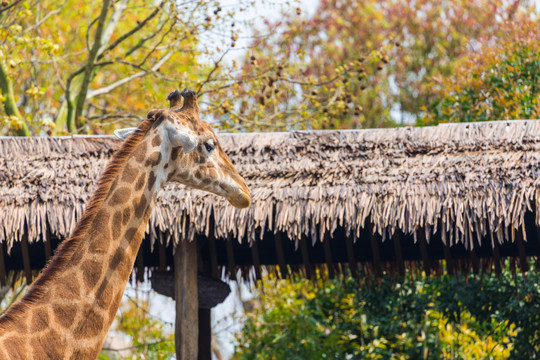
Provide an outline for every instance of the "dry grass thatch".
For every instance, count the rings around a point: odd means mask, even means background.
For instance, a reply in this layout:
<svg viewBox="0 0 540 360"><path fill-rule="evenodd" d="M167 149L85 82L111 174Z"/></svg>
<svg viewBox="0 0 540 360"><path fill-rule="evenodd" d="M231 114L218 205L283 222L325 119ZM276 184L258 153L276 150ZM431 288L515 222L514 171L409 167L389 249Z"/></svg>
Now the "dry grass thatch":
<svg viewBox="0 0 540 360"><path fill-rule="evenodd" d="M235 236L239 241L251 241L265 231L282 231L297 242L303 233L315 241L322 239L325 233L342 226L350 236L356 237L369 221L373 224L373 229L386 238L398 228L410 234L424 227L428 242L431 235L443 227L443 241L448 244L462 242L468 248L492 231L499 242L511 238L508 227L522 232L525 212L536 209L540 200L540 121L513 121L505 122L461 124L422 128L405 128L358 131L333 131L250 134L222 134L220 138L223 146L252 191L253 203L249 209L238 210L216 196L170 184L161 192L147 229L155 240L157 229L170 233L176 241L182 237L191 238L196 232L208 234L211 214L215 217L215 234L219 237ZM120 141L112 137L80 137L54 138L0 138L0 240L10 249L14 241L19 241L27 221L29 242L41 240L46 226L50 226L51 233L60 237L67 236L80 216L101 172ZM536 225L540 224L540 213L536 213Z"/></svg>

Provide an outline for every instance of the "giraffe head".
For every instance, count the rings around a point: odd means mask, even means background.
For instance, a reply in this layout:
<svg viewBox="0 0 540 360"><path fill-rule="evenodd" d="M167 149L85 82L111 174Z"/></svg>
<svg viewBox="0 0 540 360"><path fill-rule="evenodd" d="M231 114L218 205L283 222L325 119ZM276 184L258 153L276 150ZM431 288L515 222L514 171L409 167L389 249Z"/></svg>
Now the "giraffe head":
<svg viewBox="0 0 540 360"><path fill-rule="evenodd" d="M159 154L155 183L159 188L169 181L178 182L190 187L207 191L225 197L233 206L241 208L248 207L251 202L250 192L243 179L238 173L220 145L217 137L208 123L200 119L196 93L192 90L185 90L181 93L175 90L167 98L170 102L170 109L155 109L148 112L147 120L153 121L153 125L146 136L153 147L158 148ZM129 128L114 131L118 137L125 139L138 128ZM184 103L180 108L181 97L185 98Z"/></svg>

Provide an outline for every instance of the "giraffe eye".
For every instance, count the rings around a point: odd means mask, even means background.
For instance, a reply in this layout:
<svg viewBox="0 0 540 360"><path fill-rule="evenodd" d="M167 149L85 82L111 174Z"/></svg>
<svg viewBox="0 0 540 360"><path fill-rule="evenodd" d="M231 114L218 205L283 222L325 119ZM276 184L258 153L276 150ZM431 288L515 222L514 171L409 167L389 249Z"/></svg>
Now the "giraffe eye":
<svg viewBox="0 0 540 360"><path fill-rule="evenodd" d="M204 145L206 149L208 152L212 152L215 148L215 145L213 141L208 141L204 143Z"/></svg>

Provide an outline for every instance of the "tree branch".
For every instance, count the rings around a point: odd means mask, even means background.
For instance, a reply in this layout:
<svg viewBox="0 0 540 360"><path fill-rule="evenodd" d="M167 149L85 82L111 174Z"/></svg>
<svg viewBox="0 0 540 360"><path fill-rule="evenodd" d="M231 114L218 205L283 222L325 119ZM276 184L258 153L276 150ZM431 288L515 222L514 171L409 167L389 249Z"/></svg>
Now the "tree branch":
<svg viewBox="0 0 540 360"><path fill-rule="evenodd" d="M0 9L0 14L6 11L15 6L20 2L23 0L16 0L16 1L4 8Z"/></svg>
<svg viewBox="0 0 540 360"><path fill-rule="evenodd" d="M100 95L108 93L116 88L125 84L133 80L146 75L149 73L157 71L173 54L175 52L171 51L171 52L167 53L164 57L149 70L144 70L117 81L105 87L98 89L89 91L87 95L87 99Z"/></svg>
<svg viewBox="0 0 540 360"><path fill-rule="evenodd" d="M120 20L122 14L126 8L129 0L121 0L115 4L113 12L102 34L101 41L101 45L97 53L98 55L104 52L106 46L110 40L116 26Z"/></svg>
<svg viewBox="0 0 540 360"><path fill-rule="evenodd" d="M94 38L94 43L90 52L89 57L87 64L85 68L84 76L80 91L78 95L75 110L75 116L74 118L76 123L81 115L84 105L88 91L88 89L91 79L92 71L94 68L94 63L97 58L99 50L101 46L102 34L104 26L108 11L110 7L111 0L104 0L99 18L97 27L96 32Z"/></svg>
<svg viewBox="0 0 540 360"><path fill-rule="evenodd" d="M105 49L103 51L98 57L97 60L99 60L108 52L113 49L126 39L128 38L145 26L152 18L154 18L161 9L164 3L163 0L151 14L142 21L135 27L131 30L119 37L118 39Z"/></svg>
<svg viewBox="0 0 540 360"><path fill-rule="evenodd" d="M210 81L211 77L215 71L219 68L219 65L220 63L231 48L228 48L221 56L217 61L215 61L213 69L209 72L206 78L200 85L197 90L197 93L199 93L203 87L205 85Z"/></svg>
<svg viewBox="0 0 540 360"><path fill-rule="evenodd" d="M30 132L26 123L26 122L19 112L18 108L16 104L12 81L5 69L3 64L0 63L0 88L1 92L5 98L4 103L4 108L6 115L10 116L14 116L18 119L21 124L21 128L16 131L19 136L30 136Z"/></svg>
<svg viewBox="0 0 540 360"><path fill-rule="evenodd" d="M58 8L55 10L50 11L49 13L39 20L34 25L29 27L22 32L25 33L33 30L36 29L51 16L59 13L63 8L67 2L67 0L65 0L63 4Z"/></svg>

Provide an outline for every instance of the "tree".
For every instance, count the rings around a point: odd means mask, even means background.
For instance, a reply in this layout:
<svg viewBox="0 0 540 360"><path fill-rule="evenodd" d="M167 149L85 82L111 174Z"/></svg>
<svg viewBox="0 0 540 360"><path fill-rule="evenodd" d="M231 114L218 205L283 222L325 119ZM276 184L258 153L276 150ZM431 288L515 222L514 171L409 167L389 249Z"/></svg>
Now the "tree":
<svg viewBox="0 0 540 360"><path fill-rule="evenodd" d="M417 122L421 125L432 125L441 122L461 122L512 119L540 119L540 20L534 17L504 23L498 36L485 36L476 48L463 55L454 68L451 76L443 76L432 79L433 94L437 97L426 109L425 115Z"/></svg>
<svg viewBox="0 0 540 360"><path fill-rule="evenodd" d="M391 112L413 118L423 113L422 108L437 98L432 92L430 80L438 76L450 74L454 63L479 39L488 34L497 34L502 21L522 17L525 12L525 1L495 1L479 0L471 1L423 0L419 1L375 0L364 1L322 0L313 17L303 17L300 10L288 9L277 22L270 22L257 34L258 40L252 44L251 51L240 64L233 64L230 79L222 78L222 89L212 94L213 99L228 99L211 108L222 126L234 130L283 130L313 128L364 128L396 126L396 116L392 117Z"/></svg>
<svg viewBox="0 0 540 360"><path fill-rule="evenodd" d="M124 0L92 2L84 2L69 0L16 0L11 3L5 0L0 7L0 87L4 111L0 115L3 126L3 134L30 135L45 131L51 134L108 132L116 126L116 122L129 122L142 119L148 110L164 102L164 98L172 89L204 81L212 70L210 66L196 64L200 55L210 56L214 50L198 48L198 38L227 29L236 11L242 10L243 6L226 11L222 10L218 1L191 1L179 2L171 0L147 1Z"/></svg>
<svg viewBox="0 0 540 360"><path fill-rule="evenodd" d="M424 274L410 272L402 279L385 278L367 283L368 276L362 276L363 286L352 278L326 279L322 273L315 281L297 278L281 281L270 276L263 279L260 306L247 313L245 325L238 338L234 359L488 359L540 359L540 279L535 264L527 276L513 273L507 265L500 279L493 275L476 276L469 274L460 279L448 275L438 278L429 278Z"/></svg>

